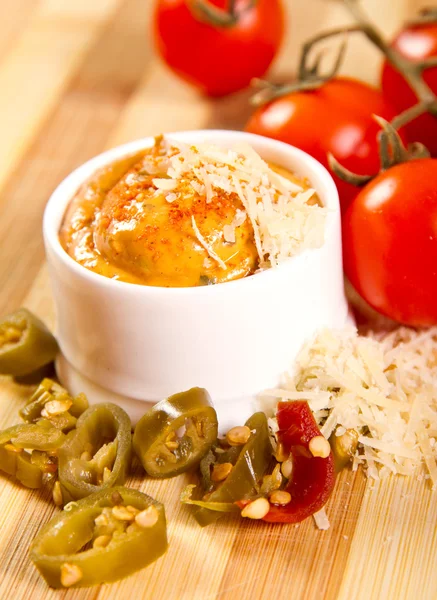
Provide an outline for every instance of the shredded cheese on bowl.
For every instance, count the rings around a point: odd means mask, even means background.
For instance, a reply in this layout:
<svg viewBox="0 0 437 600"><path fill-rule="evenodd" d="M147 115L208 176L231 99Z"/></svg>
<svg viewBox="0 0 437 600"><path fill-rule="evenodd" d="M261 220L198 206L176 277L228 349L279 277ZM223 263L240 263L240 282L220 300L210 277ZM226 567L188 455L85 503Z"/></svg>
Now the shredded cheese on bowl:
<svg viewBox="0 0 437 600"><path fill-rule="evenodd" d="M169 158L163 165L164 170L159 178L152 179L157 189L172 192L181 186L189 184L191 189L200 195L205 194L207 203L211 204L216 197L224 194L233 195L241 202L245 210L238 210L232 224L224 226L223 237L227 243L235 242L235 230L248 219L252 225L260 269L277 266L280 262L297 254L308 248L317 248L323 245L327 209L315 200L316 192L313 188L307 189L276 172L248 144L240 144L230 150L207 144L191 146L163 137L163 143ZM201 235L195 221L193 221L194 233L211 257L223 267ZM168 201L174 201L174 193L168 196Z"/></svg>
<svg viewBox="0 0 437 600"><path fill-rule="evenodd" d="M69 255L84 267L104 276L136 284L161 287L195 287L223 283L244 278L271 267L306 250L323 246L327 211L307 180L299 177L282 166L267 163L248 145L238 145L231 149L203 143L191 145L161 135L154 138L154 144L106 165L92 174L80 187L70 202L60 229L60 241Z"/></svg>
<svg viewBox="0 0 437 600"><path fill-rule="evenodd" d="M359 336L355 330L341 331L325 330L303 348L297 360L296 369L285 378L285 384L279 388L263 392L263 396L292 401L300 399L307 399L325 438L329 438L331 434L342 435L349 428L358 432L358 447L353 460L353 470L362 464L369 478L380 480L391 474L415 475L422 479L421 469L425 466L433 489L437 488L437 327L421 333L405 328L401 328L389 334L371 334L367 337Z"/></svg>

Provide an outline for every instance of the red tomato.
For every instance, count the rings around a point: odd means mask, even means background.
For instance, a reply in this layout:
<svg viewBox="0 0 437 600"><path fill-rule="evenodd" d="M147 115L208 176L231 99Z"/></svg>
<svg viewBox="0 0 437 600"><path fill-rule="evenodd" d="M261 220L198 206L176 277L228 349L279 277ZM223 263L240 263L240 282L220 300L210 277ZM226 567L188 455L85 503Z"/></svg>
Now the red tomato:
<svg viewBox="0 0 437 600"><path fill-rule="evenodd" d="M418 61L433 56L437 56L437 23L431 24L411 26L400 32L393 42L393 47L399 51L403 56L414 61ZM399 113L419 102L417 97L403 78L401 74L397 71L386 61L383 66L382 75L382 88L387 100L393 103ZM429 114L425 114L404 127L409 140L423 143L429 150L433 156L437 156L437 118ZM437 94L437 67L424 71L424 78L435 94Z"/></svg>
<svg viewBox="0 0 437 600"><path fill-rule="evenodd" d="M321 509L326 503L333 490L336 478L332 452L327 458L313 457L309 450L309 443L312 438L321 434L307 402L303 401L294 401L278 403L277 418L279 428L278 439L282 444L285 451L291 453L293 464L292 476L285 489L290 493L292 498L289 504L281 507L272 505L264 520L269 522L296 523L302 521Z"/></svg>
<svg viewBox="0 0 437 600"><path fill-rule="evenodd" d="M155 35L158 51L169 67L184 79L198 87L205 93L211 96L220 96L237 91L248 86L253 77L260 77L266 72L274 58L282 41L284 29L284 15L280 0L259 0L253 8L247 8L247 0L237 0L236 7L240 12L237 24L227 27L219 27L198 19L189 7L191 0L157 0L155 14ZM229 3L225 0L208 0L220 8L226 8Z"/></svg>
<svg viewBox="0 0 437 600"><path fill-rule="evenodd" d="M362 82L348 78L338 77L329 81L315 91L295 92L278 99L258 109L253 115L246 126L246 130L289 143L307 152L327 167L327 153L331 152L340 163L348 169L359 174L368 175L378 173L380 165L377 141L377 134L380 129L379 125L373 120L372 113L380 116L390 121L396 114L394 110L376 89ZM343 213L360 190L334 176L339 193Z"/></svg>
<svg viewBox="0 0 437 600"><path fill-rule="evenodd" d="M428 326L437 324L437 159L421 159L399 164L382 173L364 187L351 205L343 220L343 245L345 273L360 295L377 311L399 322L413 326Z"/></svg>

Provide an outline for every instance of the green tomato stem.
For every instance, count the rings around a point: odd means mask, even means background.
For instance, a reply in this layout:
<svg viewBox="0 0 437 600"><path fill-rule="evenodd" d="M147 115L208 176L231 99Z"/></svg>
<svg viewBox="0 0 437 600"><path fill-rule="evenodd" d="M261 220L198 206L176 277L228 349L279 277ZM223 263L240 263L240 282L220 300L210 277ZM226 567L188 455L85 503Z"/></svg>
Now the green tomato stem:
<svg viewBox="0 0 437 600"><path fill-rule="evenodd" d="M360 175L352 172L347 169L336 160L332 153L328 153L327 157L330 168L334 174L344 181L353 185L357 187L362 187L366 185L373 177L372 175Z"/></svg>
<svg viewBox="0 0 437 600"><path fill-rule="evenodd" d="M400 137L393 124L374 114L374 119L381 127L381 131L378 138L379 144L379 151L381 163L381 173L400 163L416 159L429 157L429 153L425 147L421 144L413 144L407 150L404 146ZM328 160L331 170L341 179L346 182L356 186L361 187L373 179L375 175L359 175L350 171L340 164L332 154L328 154Z"/></svg>
<svg viewBox="0 0 437 600"><path fill-rule="evenodd" d="M312 80L292 83L292 84L279 86L262 80L253 80L251 84L260 89L250 99L251 104L255 106L261 106L275 99L294 92L315 90L328 80L319 78Z"/></svg>
<svg viewBox="0 0 437 600"><path fill-rule="evenodd" d="M201 20L213 26L222 28L235 26L239 21L241 14L254 8L257 4L259 0L248 0L246 6L241 10L237 11L237 0L229 0L227 9L221 9L210 3L209 0L192 0L192 2L188 4L188 6L194 15Z"/></svg>
<svg viewBox="0 0 437 600"><path fill-rule="evenodd" d="M320 75L320 67L324 53L319 51L312 65L308 65L310 54L315 45L324 40L341 35L347 35L358 32L363 34L383 53L386 58L403 76L418 97L419 102L396 117L393 121L393 125L398 129L422 114L428 112L437 117L437 98L423 78L423 71L430 68L437 67L437 57L431 57L422 61L414 62L403 57L398 51L387 44L382 35L368 19L362 10L358 0L342 0L357 23L354 25L332 29L314 36L303 45L298 72L298 80L291 85L276 86L263 83L262 89L254 95L251 101L256 107L293 92L315 90L338 73L346 50L346 40L341 46L334 64L329 73ZM423 11L422 18L437 20L437 9L432 8Z"/></svg>
<svg viewBox="0 0 437 600"><path fill-rule="evenodd" d="M397 50L388 45L381 34L373 24L367 18L357 0L343 0L344 4L356 21L362 32L384 55L390 64L398 71L399 71L415 93L419 100L419 104L425 106L427 111L434 113L437 109L437 98L422 76L424 70L434 65L434 60L430 61L423 61L418 63L404 58ZM396 119L397 127L402 127L415 117L414 111L406 111ZM418 112L421 114L421 107Z"/></svg>
<svg viewBox="0 0 437 600"><path fill-rule="evenodd" d="M346 36L351 33L361 32L361 27L358 25L351 25L353 26L341 27L332 29L317 35L309 40L303 45L301 55L298 73L298 81L305 81L310 73L314 76L314 69L320 67L320 54L316 59L316 63L311 67L308 66L308 57L314 45L321 41L341 35ZM344 57L345 49L345 43L343 43L335 64L338 67L331 70L330 78L336 75Z"/></svg>
<svg viewBox="0 0 437 600"><path fill-rule="evenodd" d="M305 45L303 52L299 72L299 76L297 81L287 85L275 85L265 81L257 79L252 81L252 85L260 90L251 97L251 104L258 106L265 104L277 98L296 92L315 90L335 76L339 69L343 60L346 50L347 44L345 39L339 49L334 63L329 72L325 74L320 74L320 68L322 60L325 54L324 50L320 51L317 55L312 65L308 67L307 62L308 52L305 52ZM344 29L323 34L317 39L322 39L340 33L344 33ZM349 31L359 31L354 27L350 27Z"/></svg>
<svg viewBox="0 0 437 600"><path fill-rule="evenodd" d="M415 105L407 109L398 115L392 120L392 124L395 129L399 129L406 124L412 121L424 113L428 112L429 107L428 103L424 102L420 102Z"/></svg>
<svg viewBox="0 0 437 600"><path fill-rule="evenodd" d="M356 29L364 34L384 55L387 60L404 78L418 97L418 103L404 111L389 123L380 117L374 116L381 127L381 131L378 138L382 172L397 164L410 160L429 156L428 152L424 146L419 144L412 145L408 150L404 147L401 139L396 130L404 126L421 115L427 113L437 117L437 97L423 78L423 73L426 69L437 66L437 57L432 57L423 61L416 62L406 59L394 48L388 45L379 31L368 19L362 10L358 0L343 0L344 4L357 23ZM358 175L344 168L333 156L329 154L328 159L332 171L343 180L357 186L363 186L373 177ZM310 40L304 47L302 58L305 62L306 56L316 42L332 35L339 35L343 31L337 30ZM432 15L433 23L437 16L437 9L431 9L425 13L426 19Z"/></svg>

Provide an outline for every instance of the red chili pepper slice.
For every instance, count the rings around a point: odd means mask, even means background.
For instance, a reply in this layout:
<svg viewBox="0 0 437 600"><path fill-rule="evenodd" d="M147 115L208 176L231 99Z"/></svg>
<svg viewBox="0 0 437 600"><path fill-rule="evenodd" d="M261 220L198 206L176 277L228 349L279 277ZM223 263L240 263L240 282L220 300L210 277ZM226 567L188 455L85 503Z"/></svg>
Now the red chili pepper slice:
<svg viewBox="0 0 437 600"><path fill-rule="evenodd" d="M332 452L327 458L314 457L309 450L309 443L312 438L321 434L307 402L303 401L279 402L277 413L277 418L279 429L277 435L286 452L290 452L293 462L293 468L291 477L285 490L290 493L292 498L290 504L283 506L272 505L270 510L264 518L266 522L281 523L298 523L317 512L324 506L332 492L335 484L335 470Z"/></svg>

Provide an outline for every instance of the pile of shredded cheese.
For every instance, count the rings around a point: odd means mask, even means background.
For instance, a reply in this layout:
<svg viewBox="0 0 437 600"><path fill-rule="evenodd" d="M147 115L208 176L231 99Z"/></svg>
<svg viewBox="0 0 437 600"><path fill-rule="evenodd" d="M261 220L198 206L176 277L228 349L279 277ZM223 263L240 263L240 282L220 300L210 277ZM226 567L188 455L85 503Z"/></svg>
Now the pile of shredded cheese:
<svg viewBox="0 0 437 600"><path fill-rule="evenodd" d="M355 330L339 331L324 330L300 352L294 372L287 375L281 388L264 392L263 396L284 400L307 400L325 437L344 434L347 429L355 429L359 434L357 451L353 459L353 470L362 464L368 476L376 480L384 479L390 474L414 475L421 479L429 479L434 490L437 486L437 327L421 333L401 327L390 334L372 334L368 337L358 336ZM422 474L424 465L429 474Z"/></svg>
<svg viewBox="0 0 437 600"><path fill-rule="evenodd" d="M235 241L235 231L248 217L252 225L261 268L276 266L282 260L295 255L305 249L323 246L326 215L326 209L317 202L309 202L315 194L315 189L306 189L275 172L248 144L241 144L227 150L212 145L202 144L191 146L163 138L162 142L166 152L158 161L150 159L150 165L145 161L147 171L158 176L152 180L157 190L164 193L168 202L183 201L182 191L188 183L196 194L205 195L207 203L213 202L216 196L236 194L245 210L238 211L232 225L225 226L224 239L230 242ZM194 220L193 229L196 236L209 253L212 259L217 260L217 255L212 255Z"/></svg>

